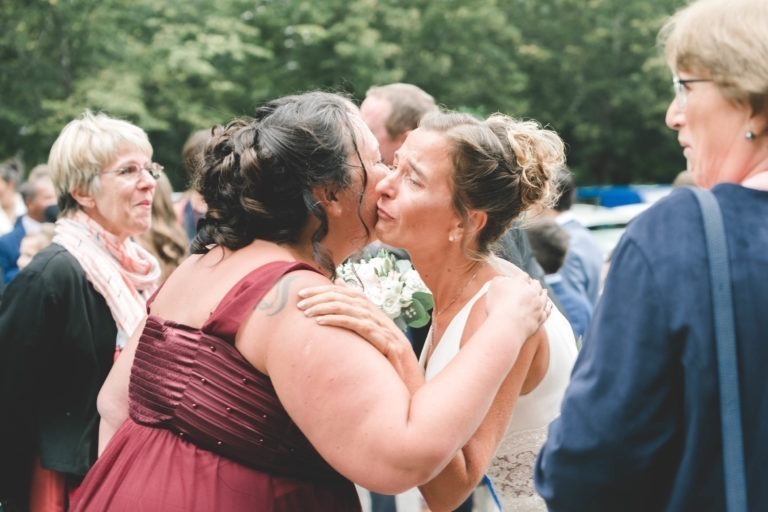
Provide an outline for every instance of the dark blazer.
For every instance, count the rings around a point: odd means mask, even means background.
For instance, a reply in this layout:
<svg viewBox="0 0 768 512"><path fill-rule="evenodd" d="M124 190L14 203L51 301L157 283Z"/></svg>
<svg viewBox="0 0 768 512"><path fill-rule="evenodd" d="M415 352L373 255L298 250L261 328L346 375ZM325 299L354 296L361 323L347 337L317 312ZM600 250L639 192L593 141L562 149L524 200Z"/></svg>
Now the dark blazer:
<svg viewBox="0 0 768 512"><path fill-rule="evenodd" d="M725 508L718 374L708 262L700 209L692 193L682 189L671 193L632 221L616 249L605 287L585 337L561 406L561 416L550 424L548 437L538 456L535 473L536 486L551 511L615 511L722 512ZM765 368L768 360L768 222L768 192L721 183L712 189L723 211L731 272L749 511L768 511L768 399L768 373Z"/></svg>
<svg viewBox="0 0 768 512"><path fill-rule="evenodd" d="M0 236L0 267L2 267L3 283L6 284L15 277L18 272L17 261L20 255L20 248L21 242L26 234L22 221L22 217L19 217L14 227L10 232Z"/></svg>
<svg viewBox="0 0 768 512"><path fill-rule="evenodd" d="M23 510L27 505L31 462L37 452L44 468L79 476L85 474L96 458L99 419L96 407L97 395L113 363L117 328L106 302L87 279L81 266L69 252L57 244L52 244L37 254L30 264L8 285L0 303L0 449L0 500L12 500Z"/></svg>

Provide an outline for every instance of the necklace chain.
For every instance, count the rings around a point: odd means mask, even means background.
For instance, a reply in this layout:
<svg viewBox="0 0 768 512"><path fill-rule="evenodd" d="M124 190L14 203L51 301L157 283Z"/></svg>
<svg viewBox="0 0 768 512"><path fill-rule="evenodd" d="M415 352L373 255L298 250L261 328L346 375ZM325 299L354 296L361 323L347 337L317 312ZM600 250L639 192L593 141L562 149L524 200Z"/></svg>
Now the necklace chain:
<svg viewBox="0 0 768 512"><path fill-rule="evenodd" d="M478 274L479 270L477 268L470 278L462 288L458 292L450 302L438 312L436 308L434 315L435 319L443 312L452 306L469 286L474 280Z"/></svg>

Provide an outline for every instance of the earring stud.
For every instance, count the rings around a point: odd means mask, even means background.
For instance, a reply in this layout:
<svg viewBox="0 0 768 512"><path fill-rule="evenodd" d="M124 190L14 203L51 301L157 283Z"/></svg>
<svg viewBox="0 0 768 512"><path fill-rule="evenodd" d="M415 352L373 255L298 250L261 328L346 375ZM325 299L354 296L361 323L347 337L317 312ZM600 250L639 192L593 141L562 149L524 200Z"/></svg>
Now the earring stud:
<svg viewBox="0 0 768 512"><path fill-rule="evenodd" d="M749 141L754 141L755 139L755 133L750 130L748 130L745 135L746 139Z"/></svg>

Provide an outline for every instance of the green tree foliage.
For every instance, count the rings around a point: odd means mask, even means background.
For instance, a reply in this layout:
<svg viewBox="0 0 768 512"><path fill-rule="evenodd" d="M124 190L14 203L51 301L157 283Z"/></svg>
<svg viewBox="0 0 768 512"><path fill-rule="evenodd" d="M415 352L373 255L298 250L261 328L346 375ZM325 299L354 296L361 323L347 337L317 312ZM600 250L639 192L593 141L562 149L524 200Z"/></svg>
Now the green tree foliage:
<svg viewBox="0 0 768 512"><path fill-rule="evenodd" d="M314 89L345 92L358 101L370 85L404 80L422 86L444 106L484 115L498 110L518 117L535 118L559 131L569 146L569 161L581 183L615 183L669 180L683 164L674 136L662 123L670 99L669 76L654 44L661 22L685 0L391 0L163 0L27 0L0 0L0 159L20 154L29 167L46 159L49 147L63 125L88 107L131 120L149 132L158 160L166 165L177 187L183 185L179 151L189 132L252 113L258 103L278 95Z"/></svg>
<svg viewBox="0 0 768 512"><path fill-rule="evenodd" d="M622 183L645 181L670 181L684 165L676 139L664 124L664 114L672 98L670 75L655 45L657 33L665 18L684 3L680 0L629 1L623 0L550 0L538 2L520 0L506 4L521 30L524 43L518 50L518 61L530 81L524 93L531 105L526 114L551 124L569 144L569 163L581 182Z"/></svg>

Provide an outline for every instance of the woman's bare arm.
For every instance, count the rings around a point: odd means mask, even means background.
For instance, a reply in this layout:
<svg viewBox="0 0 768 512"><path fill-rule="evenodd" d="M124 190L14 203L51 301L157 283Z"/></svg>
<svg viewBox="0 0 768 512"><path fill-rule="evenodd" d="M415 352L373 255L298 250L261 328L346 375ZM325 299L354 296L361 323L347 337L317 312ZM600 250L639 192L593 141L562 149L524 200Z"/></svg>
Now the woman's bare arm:
<svg viewBox="0 0 768 512"><path fill-rule="evenodd" d="M542 328L526 342L515 364L495 398L488 415L472 437L440 474L420 488L432 510L454 510L469 496L485 472L506 430L515 403L523 388L533 380L538 381L547 370L530 367L537 354L547 356L546 331ZM322 318L323 323L353 330L386 355L401 376L407 379L402 361L416 360L409 344L397 327L358 290L328 286L307 290L304 308L310 315ZM486 315L479 302L473 310L465 329L465 339L485 321ZM421 370L417 365L418 379L408 388L412 392L424 383ZM514 330L515 326L511 325L507 329ZM548 359L540 356L537 360ZM520 272L515 268L512 272Z"/></svg>
<svg viewBox="0 0 768 512"><path fill-rule="evenodd" d="M473 338L478 343L469 343L446 369L412 394L388 360L370 345L348 330L325 326L306 316L296 306L299 288L328 283L321 276L302 271L302 278L289 285L292 299L281 312L255 311L238 336L238 348L256 366L269 375L286 410L325 459L349 479L378 492L395 493L426 482L442 470L480 425L527 337L546 319L545 300L538 285L528 282L521 276L500 280L490 287L489 294L496 288L497 299ZM264 334L270 332L270 339L264 351L248 341ZM509 333L509 321L520 327L518 332ZM377 460L373 468L369 460Z"/></svg>
<svg viewBox="0 0 768 512"><path fill-rule="evenodd" d="M527 340L518 358L494 399L491 408L478 429L439 475L419 488L432 512L452 511L467 499L484 475L507 429L512 412L531 370L531 364L539 351L548 352L542 348L547 343L546 332L543 328Z"/></svg>
<svg viewBox="0 0 768 512"><path fill-rule="evenodd" d="M327 285L301 290L300 295L303 299L298 303L298 307L308 316L317 318L322 325L335 326L353 331L373 346L387 358L401 378L410 392L415 392L425 381L423 372L419 364L410 342L396 324L378 308L360 290L338 285Z"/></svg>
<svg viewBox="0 0 768 512"><path fill-rule="evenodd" d="M128 341L124 349L115 362L99 393L97 400L97 407L100 417L98 448L98 453L100 456L117 430L128 417L128 393L130 374L137 346L146 321L145 317Z"/></svg>

